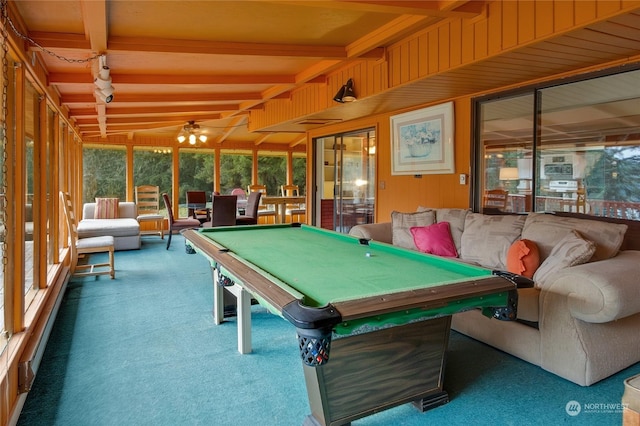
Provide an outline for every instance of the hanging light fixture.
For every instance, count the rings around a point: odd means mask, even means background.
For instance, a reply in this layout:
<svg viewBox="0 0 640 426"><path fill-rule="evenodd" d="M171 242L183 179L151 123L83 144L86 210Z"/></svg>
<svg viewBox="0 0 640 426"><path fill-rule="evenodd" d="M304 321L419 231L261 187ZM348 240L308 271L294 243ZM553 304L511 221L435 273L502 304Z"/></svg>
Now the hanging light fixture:
<svg viewBox="0 0 640 426"><path fill-rule="evenodd" d="M99 67L97 75L94 81L96 88L94 92L98 100L104 103L110 103L113 99L113 95L114 91L112 85L112 80L110 76L110 68L106 64L106 55L99 56Z"/></svg>
<svg viewBox="0 0 640 426"><path fill-rule="evenodd" d="M207 136L202 133L200 126L193 121L188 121L183 127L180 133L177 138L178 142L181 143L188 141L190 145L195 145L199 141L203 143L207 141Z"/></svg>

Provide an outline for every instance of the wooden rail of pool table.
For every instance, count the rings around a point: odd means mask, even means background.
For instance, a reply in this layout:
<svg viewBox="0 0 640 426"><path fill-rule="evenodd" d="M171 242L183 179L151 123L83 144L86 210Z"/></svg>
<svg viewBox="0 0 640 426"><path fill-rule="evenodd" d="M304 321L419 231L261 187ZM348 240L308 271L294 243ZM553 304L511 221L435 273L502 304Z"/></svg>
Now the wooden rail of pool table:
<svg viewBox="0 0 640 426"><path fill-rule="evenodd" d="M477 279L466 282L370 297L333 304L341 315L344 322L358 319L416 308L427 309L437 308L456 301L472 297L477 297L515 289L515 285L507 280L497 276L490 276L485 278ZM250 293L259 295L262 299L280 312L289 303L299 299L237 258L213 241L203 236L198 231L190 230L184 232L184 236L192 245L208 257L219 263L233 275L241 281L241 285Z"/></svg>
<svg viewBox="0 0 640 426"><path fill-rule="evenodd" d="M283 307L297 298L246 264L235 257L228 251L222 249L211 240L203 236L198 232L194 230L187 230L183 234L187 240L209 258L219 263L234 276L241 280L241 285L250 293L257 294L269 304L281 312Z"/></svg>

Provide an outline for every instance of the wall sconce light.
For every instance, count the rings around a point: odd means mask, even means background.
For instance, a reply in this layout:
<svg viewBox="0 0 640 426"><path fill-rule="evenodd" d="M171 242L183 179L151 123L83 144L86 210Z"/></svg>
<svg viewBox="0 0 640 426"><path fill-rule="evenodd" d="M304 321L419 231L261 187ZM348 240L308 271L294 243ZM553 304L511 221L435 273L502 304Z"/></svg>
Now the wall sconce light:
<svg viewBox="0 0 640 426"><path fill-rule="evenodd" d="M207 136L201 133L200 126L193 121L188 121L183 127L180 133L177 138L178 142L182 143L188 140L190 145L195 145L198 140L203 143L207 141Z"/></svg>
<svg viewBox="0 0 640 426"><path fill-rule="evenodd" d="M340 103L352 102L357 100L353 87L353 83L352 79L349 79L346 84L341 87L334 97L333 100Z"/></svg>
<svg viewBox="0 0 640 426"><path fill-rule="evenodd" d="M110 70L108 66L106 66L106 55L99 56L99 68L98 73L94 81L96 88L94 92L98 100L104 103L110 103L113 99L113 95L114 91L111 84L112 80L110 76Z"/></svg>

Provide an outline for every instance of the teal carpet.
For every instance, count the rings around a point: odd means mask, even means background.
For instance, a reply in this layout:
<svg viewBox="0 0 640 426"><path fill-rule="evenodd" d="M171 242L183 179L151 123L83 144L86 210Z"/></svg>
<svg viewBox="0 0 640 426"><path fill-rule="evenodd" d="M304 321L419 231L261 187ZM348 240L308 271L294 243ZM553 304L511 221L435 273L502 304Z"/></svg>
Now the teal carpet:
<svg viewBox="0 0 640 426"><path fill-rule="evenodd" d="M235 319L216 327L212 319L212 288L209 264L202 256L185 254L183 237L174 235L169 252L159 237L144 237L141 251L116 252L116 280L103 277L72 281L69 285L32 390L29 394L18 425L247 425L276 426L300 425L309 411L301 364L298 354L294 328L286 321L268 313L258 305L253 307L253 354L238 354ZM624 379L640 372L640 363L590 387L580 387L518 359L452 331L447 363L445 385L451 400L448 404L422 414L408 404L356 421L352 425L519 425L620 425L622 417L620 406ZM583 409L577 416L569 416L564 408L571 401L578 401Z"/></svg>

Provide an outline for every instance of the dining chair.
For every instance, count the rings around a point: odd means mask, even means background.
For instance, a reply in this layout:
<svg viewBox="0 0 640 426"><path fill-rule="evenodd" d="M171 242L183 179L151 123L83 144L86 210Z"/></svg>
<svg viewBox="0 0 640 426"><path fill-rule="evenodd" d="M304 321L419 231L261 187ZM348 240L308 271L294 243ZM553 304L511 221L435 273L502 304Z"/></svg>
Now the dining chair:
<svg viewBox="0 0 640 426"><path fill-rule="evenodd" d="M255 191L249 193L247 204L244 215L240 215L236 216L236 225L256 225L258 222L258 214L262 192Z"/></svg>
<svg viewBox="0 0 640 426"><path fill-rule="evenodd" d="M493 209L506 210L508 198L508 191L503 189L492 189L490 190L485 190L483 198L483 208L488 209L486 208Z"/></svg>
<svg viewBox="0 0 640 426"><path fill-rule="evenodd" d="M159 203L160 202L159 187L151 185L140 185L135 187L135 200L137 212L137 220L141 225L144 223L154 223L155 229L148 230L148 229L141 230L141 235L154 235L159 234L163 240L164 238L164 215L160 214Z"/></svg>
<svg viewBox="0 0 640 426"><path fill-rule="evenodd" d="M199 228L201 224L199 220L190 217L184 218L174 219L174 215L171 202L169 197L167 193L163 193L162 195L164 203L166 207L169 219L169 227L167 244L166 249L168 250L170 246L171 242L172 235L175 231L179 231L187 229Z"/></svg>
<svg viewBox="0 0 640 426"><path fill-rule="evenodd" d="M87 276L110 275L111 279L115 278L114 256L115 246L115 241L113 236L102 236L82 238L78 238L76 217L74 213L71 197L69 193L61 191L59 195L69 233L69 245L71 252L71 256L70 271L73 276ZM78 265L79 256L87 254L102 253L108 253L109 261L104 263L86 264Z"/></svg>
<svg viewBox="0 0 640 426"><path fill-rule="evenodd" d="M188 211L188 216L198 220L201 223L207 222L211 220L211 209L207 207L207 197L205 191L186 191L186 200Z"/></svg>
<svg viewBox="0 0 640 426"><path fill-rule="evenodd" d="M306 213L306 210L303 204L299 203L287 203L286 208L286 215L290 218L290 222L294 222L294 217L298 216L297 217L297 221L302 222ZM286 184L281 186L281 193L283 197L299 197L299 189L298 185Z"/></svg>
<svg viewBox="0 0 640 426"><path fill-rule="evenodd" d="M214 227L221 226L232 226L236 224L237 208L237 195L213 195L212 210L210 226ZM208 222L205 226L209 225Z"/></svg>
<svg viewBox="0 0 640 426"><path fill-rule="evenodd" d="M276 223L276 212L275 208L265 205L261 196L258 212L258 221L260 222L263 217L265 223ZM259 192L263 194L263 196L267 196L267 189L266 185L257 184L248 185L248 193Z"/></svg>

